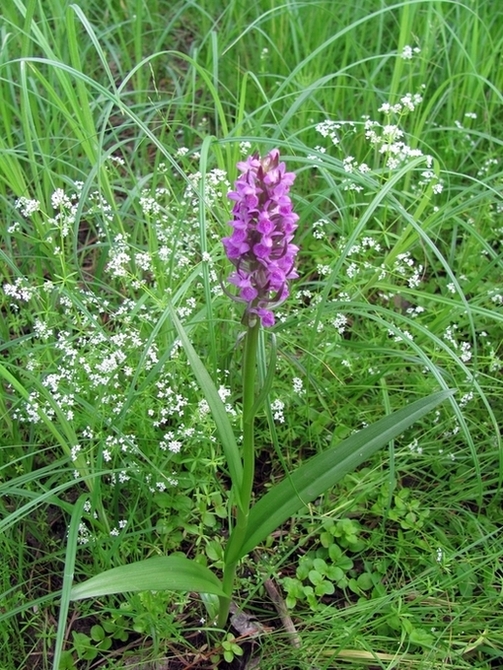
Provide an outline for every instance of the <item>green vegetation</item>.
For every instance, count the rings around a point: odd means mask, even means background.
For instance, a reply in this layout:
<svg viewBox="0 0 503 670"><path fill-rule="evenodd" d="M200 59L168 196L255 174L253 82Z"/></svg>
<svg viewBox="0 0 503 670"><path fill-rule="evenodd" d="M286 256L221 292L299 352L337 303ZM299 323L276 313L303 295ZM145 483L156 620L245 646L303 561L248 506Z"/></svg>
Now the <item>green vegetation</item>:
<svg viewBox="0 0 503 670"><path fill-rule="evenodd" d="M2 218L0 249L0 553L0 669L56 670L55 650L62 650L59 669L186 668L238 667L253 655L265 670L285 668L435 668L492 670L503 665L502 481L503 455L501 440L503 177L500 160L503 124L503 15L491 0L283 0L180 1L10 0L0 8L0 198ZM236 162L255 151L263 154L276 147L297 177L291 193L298 216L299 276L277 314L277 325L260 333L258 376L263 383L272 360L277 372L256 426L258 497L304 461L409 403L446 388L458 392L297 515L238 565L236 601L266 629L256 640L232 628L218 633L208 620L212 597L148 591L69 602L70 587L102 571L152 556L184 554L217 572L221 569L230 509L229 474L215 424L170 314L171 304L213 381L237 436L241 426L242 348L241 309L221 289L230 270L220 239L228 233L231 204L226 195L237 175ZM297 633L288 632L265 585L273 581Z"/></svg>

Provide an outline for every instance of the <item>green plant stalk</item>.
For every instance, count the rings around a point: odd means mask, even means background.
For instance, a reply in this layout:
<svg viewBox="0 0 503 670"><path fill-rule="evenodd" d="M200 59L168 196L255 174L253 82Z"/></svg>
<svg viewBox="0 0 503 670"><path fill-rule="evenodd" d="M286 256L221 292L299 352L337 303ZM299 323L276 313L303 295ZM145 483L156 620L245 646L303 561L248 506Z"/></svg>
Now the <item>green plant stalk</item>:
<svg viewBox="0 0 503 670"><path fill-rule="evenodd" d="M242 449L243 477L241 490L239 494L241 504L237 506L236 523L229 538L229 544L241 544L246 534L248 523L255 469L254 420L256 412L255 397L255 386L258 340L260 324L258 318L256 323L248 328L245 339L243 362L243 415L242 422L243 438ZM235 579L235 574L238 561L234 560L229 563L225 562L223 574L223 590L227 596L219 598L218 626L223 628L227 621Z"/></svg>

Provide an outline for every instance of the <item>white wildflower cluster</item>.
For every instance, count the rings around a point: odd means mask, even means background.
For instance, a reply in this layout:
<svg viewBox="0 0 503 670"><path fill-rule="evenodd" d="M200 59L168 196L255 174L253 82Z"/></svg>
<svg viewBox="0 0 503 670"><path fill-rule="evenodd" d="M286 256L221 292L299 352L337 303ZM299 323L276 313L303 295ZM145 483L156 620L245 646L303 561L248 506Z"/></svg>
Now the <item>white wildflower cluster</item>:
<svg viewBox="0 0 503 670"><path fill-rule="evenodd" d="M20 211L21 215L25 218L29 218L36 212L40 211L40 202L37 200L28 198L23 196L17 199L15 203L15 207Z"/></svg>
<svg viewBox="0 0 503 670"><path fill-rule="evenodd" d="M210 208L218 204L230 189L230 183L227 178L227 174L224 170L218 169L214 169L205 174L204 185L204 191L201 195L201 190L200 184L202 180L202 174L198 172L188 175L188 182L182 203L189 205L192 209L192 213L197 217L200 207L200 200L202 195L206 207ZM217 240L219 235L216 235Z"/></svg>
<svg viewBox="0 0 503 670"><path fill-rule="evenodd" d="M418 47L412 47L409 45L405 45L402 50L401 54L400 55L403 60L412 60L412 58L420 53L421 53L421 49Z"/></svg>
<svg viewBox="0 0 503 670"><path fill-rule="evenodd" d="M149 408L149 415L153 420L154 427L162 427L171 423L171 419L175 417L183 420L185 410L190 404L189 400L185 394L179 390L176 380L170 372L165 371L155 382L156 391L156 398L159 402L154 403L154 408Z"/></svg>
<svg viewBox="0 0 503 670"><path fill-rule="evenodd" d="M17 403L12 410L12 419L20 423L40 424L44 418L57 421L63 417L74 426L79 416L78 407L91 406L95 408L94 424L98 429L85 425L71 447L69 456L77 479L98 466L109 472L109 480L113 486L137 480L145 470L142 453L155 463L160 454L180 455L181 461L175 462L177 468L197 448L215 442L214 425L202 401L197 405L199 391L196 383L186 379L186 360L166 357L161 362L157 344L148 336L159 316L153 309L126 297L112 306L106 297L83 289L78 290L75 302L49 282L35 290L25 279L4 287L4 291L13 301L24 302L34 294L50 303L54 312L34 319L33 336L43 340L47 357L26 355L31 374L40 379L40 387L31 391L25 401ZM221 383L218 392L232 420L240 421L227 386ZM152 479L153 490L176 486L177 474L169 477ZM187 297L185 307L190 312L197 307L194 297ZM88 542L92 535L82 530L81 542ZM132 378L140 391L131 392ZM139 424L144 428L141 435L135 433ZM134 430L128 430L129 416ZM122 425L121 432L115 432L114 427Z"/></svg>
<svg viewBox="0 0 503 670"><path fill-rule="evenodd" d="M133 275L133 259L137 272L156 274L156 270L164 274L168 273L172 280L179 279L200 260L211 264L211 255L206 251L201 254L199 215L202 200L208 212L224 200L230 185L224 170L212 169L203 177L200 172L186 175L187 184L181 200L177 200L167 188L143 189L139 200L144 216L155 236L155 252L148 252L124 248L122 240L116 241L117 249L111 248L109 268L113 270L117 265L119 271L127 271ZM217 295L222 293L221 285L215 270L211 267L209 273L213 293ZM220 230L215 226L207 225L208 243L217 243L220 238ZM143 283L145 277L137 277L138 284ZM211 215L206 220L211 223Z"/></svg>
<svg viewBox="0 0 503 670"><path fill-rule="evenodd" d="M489 292L489 297L492 302L496 305L500 306L503 305L503 294L501 291L492 289Z"/></svg>
<svg viewBox="0 0 503 670"><path fill-rule="evenodd" d="M81 219L84 215L87 221L94 220L96 232L100 238L104 238L107 225L113 220L112 208L102 195L97 191L92 192L87 194L84 204L82 201L82 183L76 181L74 184L75 191L71 191L69 195L60 188L55 191L51 197L51 203L54 210L57 211L53 218L48 219L48 223L53 225L58 229L59 233L62 237L67 237L76 224L76 218L78 210L81 209Z"/></svg>
<svg viewBox="0 0 503 670"><path fill-rule="evenodd" d="M177 454L183 451L186 445L195 444L203 444L209 441L214 442L213 426L211 421L206 421L210 414L210 407L204 398L198 402L196 414L194 410L194 405L185 392L199 393L195 382L183 382L183 391L180 387L179 375L165 370L155 384L157 392L148 411L148 415L154 427L162 429L169 426L168 431L164 433L159 443L160 450ZM222 384L218 389L218 393L232 419L238 416L235 407L229 400L231 393L230 389Z"/></svg>
<svg viewBox="0 0 503 670"><path fill-rule="evenodd" d="M120 484L124 484L132 479L130 475L129 475L127 470L122 470L117 473L112 472L110 475L110 481L113 486Z"/></svg>
<svg viewBox="0 0 503 670"><path fill-rule="evenodd" d="M316 131L325 138L329 138L333 145L336 146L340 143L339 131L344 127L344 122L336 122L332 120L327 119L319 123L315 126ZM355 131L356 129L355 125L352 122L352 127Z"/></svg>
<svg viewBox="0 0 503 670"><path fill-rule="evenodd" d="M12 283L4 283L2 288L6 296L10 297L14 301L23 302L27 302L37 294L37 288L29 284L28 280L24 277L19 277ZM14 302L10 305L17 311L18 307Z"/></svg>
<svg viewBox="0 0 503 670"><path fill-rule="evenodd" d="M84 521L81 521L79 525L78 532L77 543L81 545L86 545L90 543L94 539L92 534L90 530Z"/></svg>
<svg viewBox="0 0 503 670"><path fill-rule="evenodd" d="M279 423L284 423L285 419L284 414L285 403L279 399L275 399L271 404L271 409L273 413L273 420Z"/></svg>
<svg viewBox="0 0 503 670"><path fill-rule="evenodd" d="M108 435L105 440L103 451L103 457L106 462L110 462L113 455L119 452L123 454L136 453L139 451L135 435L133 434L127 434L117 435Z"/></svg>
<svg viewBox="0 0 503 670"><path fill-rule="evenodd" d="M153 268L152 267L152 258L150 253L146 252L137 252L134 256L134 260L135 264L141 271L146 272L151 272Z"/></svg>
<svg viewBox="0 0 503 670"><path fill-rule="evenodd" d="M409 160L423 155L421 149L411 147L405 140L405 133L396 123L382 123L366 118L364 123L365 137L371 146L375 147L384 158L386 167L391 170L395 169ZM421 100L421 96L413 96L409 95L403 97L400 103L393 105L389 103L384 103L378 110L388 116L395 114L403 115L406 112L415 110L415 105L419 104ZM427 158L428 163L431 161Z"/></svg>
<svg viewBox="0 0 503 670"><path fill-rule="evenodd" d="M499 165L499 158L491 157L486 158L477 172L477 177L484 177L491 173L493 168Z"/></svg>
<svg viewBox="0 0 503 670"><path fill-rule="evenodd" d="M176 150L175 155L178 158L184 157L184 156L188 155L190 151L188 147L183 146L181 147L180 147Z"/></svg>
<svg viewBox="0 0 503 670"><path fill-rule="evenodd" d="M159 444L160 449L164 451L169 451L175 454L180 453L183 445L182 441L176 438L174 431L170 431L164 435Z"/></svg>
<svg viewBox="0 0 503 670"><path fill-rule="evenodd" d="M139 199L139 203L145 216L150 217L163 217L165 213L165 210L162 203L164 199L169 199L170 193L165 187L158 187L152 196L150 189L144 189Z"/></svg>
<svg viewBox="0 0 503 670"><path fill-rule="evenodd" d="M425 268L420 264L416 264L416 261L411 256L410 252L405 252L398 255L394 262L392 271L397 274L405 278L406 278L409 288L414 289L419 286Z"/></svg>
<svg viewBox="0 0 503 670"><path fill-rule="evenodd" d="M432 189L433 194L437 195L442 193L444 187L444 183L442 179L438 177L434 171L430 169L428 169L421 172L421 179L417 183L418 186L426 186L431 183Z"/></svg>
<svg viewBox="0 0 503 670"><path fill-rule="evenodd" d="M367 116L363 116L363 130L365 139L374 153L376 151L382 156L385 167L390 170L394 170L413 159L424 156L427 168L421 176L421 180L413 187L418 188L432 183L432 190L435 195L442 191L443 185L432 170L433 157L423 154L422 150L408 143L405 132L400 126L400 122L404 116L415 111L423 99L420 93L407 93L401 97L398 102L383 102L378 111L386 116L385 122L374 120ZM359 130L354 122L327 119L315 125L315 130L325 138L329 139L332 145L342 149L345 135L349 132L353 134ZM342 169L349 175L364 175L373 171L367 162L361 162L351 154L342 158ZM341 188L346 191L362 192L364 188L363 183L354 177L349 177L341 181ZM316 147L318 154L327 152L325 147ZM380 170L378 165L375 170ZM319 160L319 156L313 158Z"/></svg>
<svg viewBox="0 0 503 670"><path fill-rule="evenodd" d="M45 341L49 339L53 334L54 330L49 327L47 323L46 323L40 319L36 319L33 326L33 331L36 337Z"/></svg>
<svg viewBox="0 0 503 670"><path fill-rule="evenodd" d="M108 159L110 163L123 167L127 166L126 165L126 163L122 156L114 155L110 155Z"/></svg>
<svg viewBox="0 0 503 670"><path fill-rule="evenodd" d="M467 363L472 359L472 347L471 343L467 341L463 341L459 342L456 336L456 332L458 328L457 324L452 324L447 327L443 335L443 339L450 343L453 349L457 351L462 362Z"/></svg>
<svg viewBox="0 0 503 670"><path fill-rule="evenodd" d="M248 156L251 152L252 144L248 141L241 141L239 145L240 152L242 156Z"/></svg>
<svg viewBox="0 0 503 670"><path fill-rule="evenodd" d="M355 262L351 262L346 269L346 273L348 277L348 278L352 279L356 277L359 273L359 269L356 263Z"/></svg>
<svg viewBox="0 0 503 670"><path fill-rule="evenodd" d="M345 332L348 321L347 317L343 313L338 313L335 318L331 322L336 331L341 335Z"/></svg>
<svg viewBox="0 0 503 670"><path fill-rule="evenodd" d="M370 250L380 253L382 249L381 244L375 240L375 238L368 236L364 236L360 242L354 244L347 252L347 256L350 257L354 255L359 255L366 252ZM347 243L344 238L341 238L340 245Z"/></svg>
<svg viewBox="0 0 503 670"><path fill-rule="evenodd" d="M297 293L297 297L301 305L307 305L305 304L313 305L317 305L322 299L319 293L315 293L308 289L300 289Z"/></svg>
<svg viewBox="0 0 503 670"><path fill-rule="evenodd" d="M411 306L406 308L406 314L412 318L415 318L426 311L424 307L420 305L415 305L417 306Z"/></svg>
<svg viewBox="0 0 503 670"><path fill-rule="evenodd" d="M418 93L413 94L411 93L407 93L396 103L385 102L379 107L378 111L383 113L389 116L394 115L398 115L402 116L410 112L414 112L416 108L423 100L422 95Z"/></svg>
<svg viewBox="0 0 503 670"><path fill-rule="evenodd" d="M100 239L104 237L107 225L113 220L112 209L110 205L97 190L87 194L83 202L82 182L74 182L73 187L68 192L59 186L50 196L51 206L55 214L51 217L43 213L43 219L48 228L48 234L44 240L48 243L55 243L56 237L60 241L69 236L72 232L77 233L77 216L80 210L80 219L85 218L87 226L93 221L96 233ZM15 201L15 206L24 218L31 218L35 212L42 212L42 207L40 201L23 196ZM55 245L54 253L61 253L61 247Z"/></svg>
<svg viewBox="0 0 503 670"><path fill-rule="evenodd" d="M186 318L192 314L196 308L197 302L195 298L192 296L186 300L185 304L179 307L177 310L178 317L182 319Z"/></svg>
<svg viewBox="0 0 503 670"><path fill-rule="evenodd" d="M117 332L108 332L93 315L104 313L104 302L89 292L82 292L79 298L80 305L74 306L58 289L52 288L50 299L57 308L58 302L68 324L74 323L74 329L62 329L57 313L45 320L39 317L35 320L34 335L43 339L58 361L57 370L47 373L45 357L30 360L31 371L41 376L41 390L32 392L26 402L16 407L13 413L14 419L22 421L39 422L41 412L50 418L59 411L69 420L73 419L76 397L84 393L89 394L89 401L94 401L98 396L105 416L120 413L123 399L122 389L124 378L130 376L131 368L129 361L143 356L145 370L151 369L158 359L154 343L145 351L146 340L139 332L143 322L148 322L150 317L144 308L134 307L134 303L125 310L120 307L114 312L108 311L109 325L122 324ZM136 326L128 325L129 310L135 309ZM117 312L125 312L119 317Z"/></svg>
<svg viewBox="0 0 503 670"><path fill-rule="evenodd" d="M130 250L126 234L119 233L115 237L109 251L109 259L105 269L112 277L127 277L130 273L130 263L131 261Z"/></svg>
<svg viewBox="0 0 503 670"><path fill-rule="evenodd" d="M82 448L80 444L76 444L72 446L71 451L71 458L72 462L76 462L79 457L79 455L81 452Z"/></svg>
<svg viewBox="0 0 503 670"><path fill-rule="evenodd" d="M224 404L226 410L230 415L235 416L237 415L233 404L229 402L228 403L228 399L231 395L231 390L225 386L221 384L218 390L218 394L221 400Z"/></svg>
<svg viewBox="0 0 503 670"><path fill-rule="evenodd" d="M419 441L418 438L414 438L412 442L407 445L407 447L411 453L419 455L421 455L423 451L423 448L419 445Z"/></svg>
<svg viewBox="0 0 503 670"><path fill-rule="evenodd" d="M400 342L410 340L408 341L413 341L414 339L413 335L409 331L402 329L397 328L396 330L388 329L388 335L393 338L393 342Z"/></svg>
<svg viewBox="0 0 503 670"><path fill-rule="evenodd" d="M325 218L321 218L316 221L312 224L312 233L314 238L320 240L325 239L326 235L326 230L330 222Z"/></svg>
<svg viewBox="0 0 503 670"><path fill-rule="evenodd" d="M303 386L303 382L301 378L297 377L293 377L292 382L293 390L295 394L300 396L305 394L305 390Z"/></svg>
<svg viewBox="0 0 503 670"><path fill-rule="evenodd" d="M489 343L488 351L489 359L489 370L492 372L498 372L503 370L503 360L498 356L496 348Z"/></svg>
<svg viewBox="0 0 503 670"><path fill-rule="evenodd" d="M331 270L330 266L328 265L321 264L317 264L316 269L317 273L321 276L327 276L330 274Z"/></svg>
<svg viewBox="0 0 503 670"><path fill-rule="evenodd" d="M110 530L110 536L119 536L121 530L125 529L127 525L127 520L119 520L118 523L118 527L115 527Z"/></svg>
<svg viewBox="0 0 503 670"><path fill-rule="evenodd" d="M153 475L148 474L145 479L147 485L151 493L163 493L169 488L176 488L179 482L176 475L173 471L172 476L167 475L163 475L161 479L154 479Z"/></svg>
<svg viewBox="0 0 503 670"><path fill-rule="evenodd" d="M408 251L397 256L390 268L385 268L381 261L383 253L382 245L372 236L367 235L347 249L347 239L341 236L337 248L339 253L345 255L349 262L346 268L346 274L349 279L354 279L366 271L374 273L379 269L379 281L384 280L389 271L391 276L406 281L409 288L417 288L421 281L424 271L423 265L416 262Z"/></svg>
<svg viewBox="0 0 503 670"><path fill-rule="evenodd" d="M460 399L458 404L461 409L465 408L468 404L468 403L472 401L474 397L474 395L473 391L469 391L468 393L463 394L463 395Z"/></svg>

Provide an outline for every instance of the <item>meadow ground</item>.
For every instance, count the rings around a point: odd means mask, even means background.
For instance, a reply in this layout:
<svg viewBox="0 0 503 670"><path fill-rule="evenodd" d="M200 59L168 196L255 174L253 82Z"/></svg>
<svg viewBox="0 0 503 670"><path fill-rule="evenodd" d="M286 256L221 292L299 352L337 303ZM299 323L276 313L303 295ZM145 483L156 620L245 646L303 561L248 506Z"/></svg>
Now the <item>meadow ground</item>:
<svg viewBox="0 0 503 670"><path fill-rule="evenodd" d="M0 556L0 670L77 670L133 668L392 669L494 669L503 667L502 423L503 217L501 150L503 139L503 11L492 0L228 0L101 0L9 0L0 8L0 275ZM446 388L457 392L392 439L362 465L306 505L238 564L234 601L266 629L257 637L211 624L212 599L193 592L131 589L119 594L72 601L71 586L105 570L153 556L185 555L221 574L229 525L236 511L232 467L218 427L231 426L239 442L243 412L242 306L228 297L230 265L220 239L228 234L232 203L226 196L238 175L237 164L255 151L263 156L276 147L296 178L290 193L298 218L298 278L290 284L290 297L275 311L276 323L259 334L257 387L266 387L255 421L256 466L253 495L258 498L300 465L410 403Z"/></svg>

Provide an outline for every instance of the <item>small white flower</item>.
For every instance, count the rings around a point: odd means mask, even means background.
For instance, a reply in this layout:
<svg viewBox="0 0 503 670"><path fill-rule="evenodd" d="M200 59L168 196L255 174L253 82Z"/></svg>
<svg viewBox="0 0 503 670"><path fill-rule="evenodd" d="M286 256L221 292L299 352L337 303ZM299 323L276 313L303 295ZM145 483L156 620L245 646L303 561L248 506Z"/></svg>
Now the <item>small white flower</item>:
<svg viewBox="0 0 503 670"><path fill-rule="evenodd" d="M71 208L72 204L70 198L64 193L63 189L59 188L52 193L51 198L51 203L54 210L59 209L63 207Z"/></svg>
<svg viewBox="0 0 503 670"><path fill-rule="evenodd" d="M248 141L243 141L239 143L240 153L243 155L248 155L250 151L252 144Z"/></svg>
<svg viewBox="0 0 503 670"><path fill-rule="evenodd" d="M343 334L345 331L348 319L347 318L344 314L338 313L335 318L332 322L332 324L339 334Z"/></svg>
<svg viewBox="0 0 503 670"><path fill-rule="evenodd" d="M305 389L303 387L303 380L297 377L294 377L292 381L293 387L294 392L299 395L301 395L305 393Z"/></svg>
<svg viewBox="0 0 503 670"><path fill-rule="evenodd" d="M182 443L178 440L171 440L168 444L168 450L173 453L179 453L181 449L182 445Z"/></svg>
<svg viewBox="0 0 503 670"><path fill-rule="evenodd" d="M274 420L280 423L284 423L285 419L284 418L284 402L278 399L277 399L271 403L271 409L273 412L273 416Z"/></svg>
<svg viewBox="0 0 503 670"><path fill-rule="evenodd" d="M206 415L210 413L210 408L206 399L202 399L198 404L198 408L199 412L202 416Z"/></svg>
<svg viewBox="0 0 503 670"><path fill-rule="evenodd" d="M405 45L402 50L401 54L401 58L405 60L411 60L413 56L413 50L411 46L407 45Z"/></svg>
<svg viewBox="0 0 503 670"><path fill-rule="evenodd" d="M40 210L40 202L36 200L24 197L20 197L20 198L16 200L15 206L21 213L23 217L28 218L34 213Z"/></svg>

